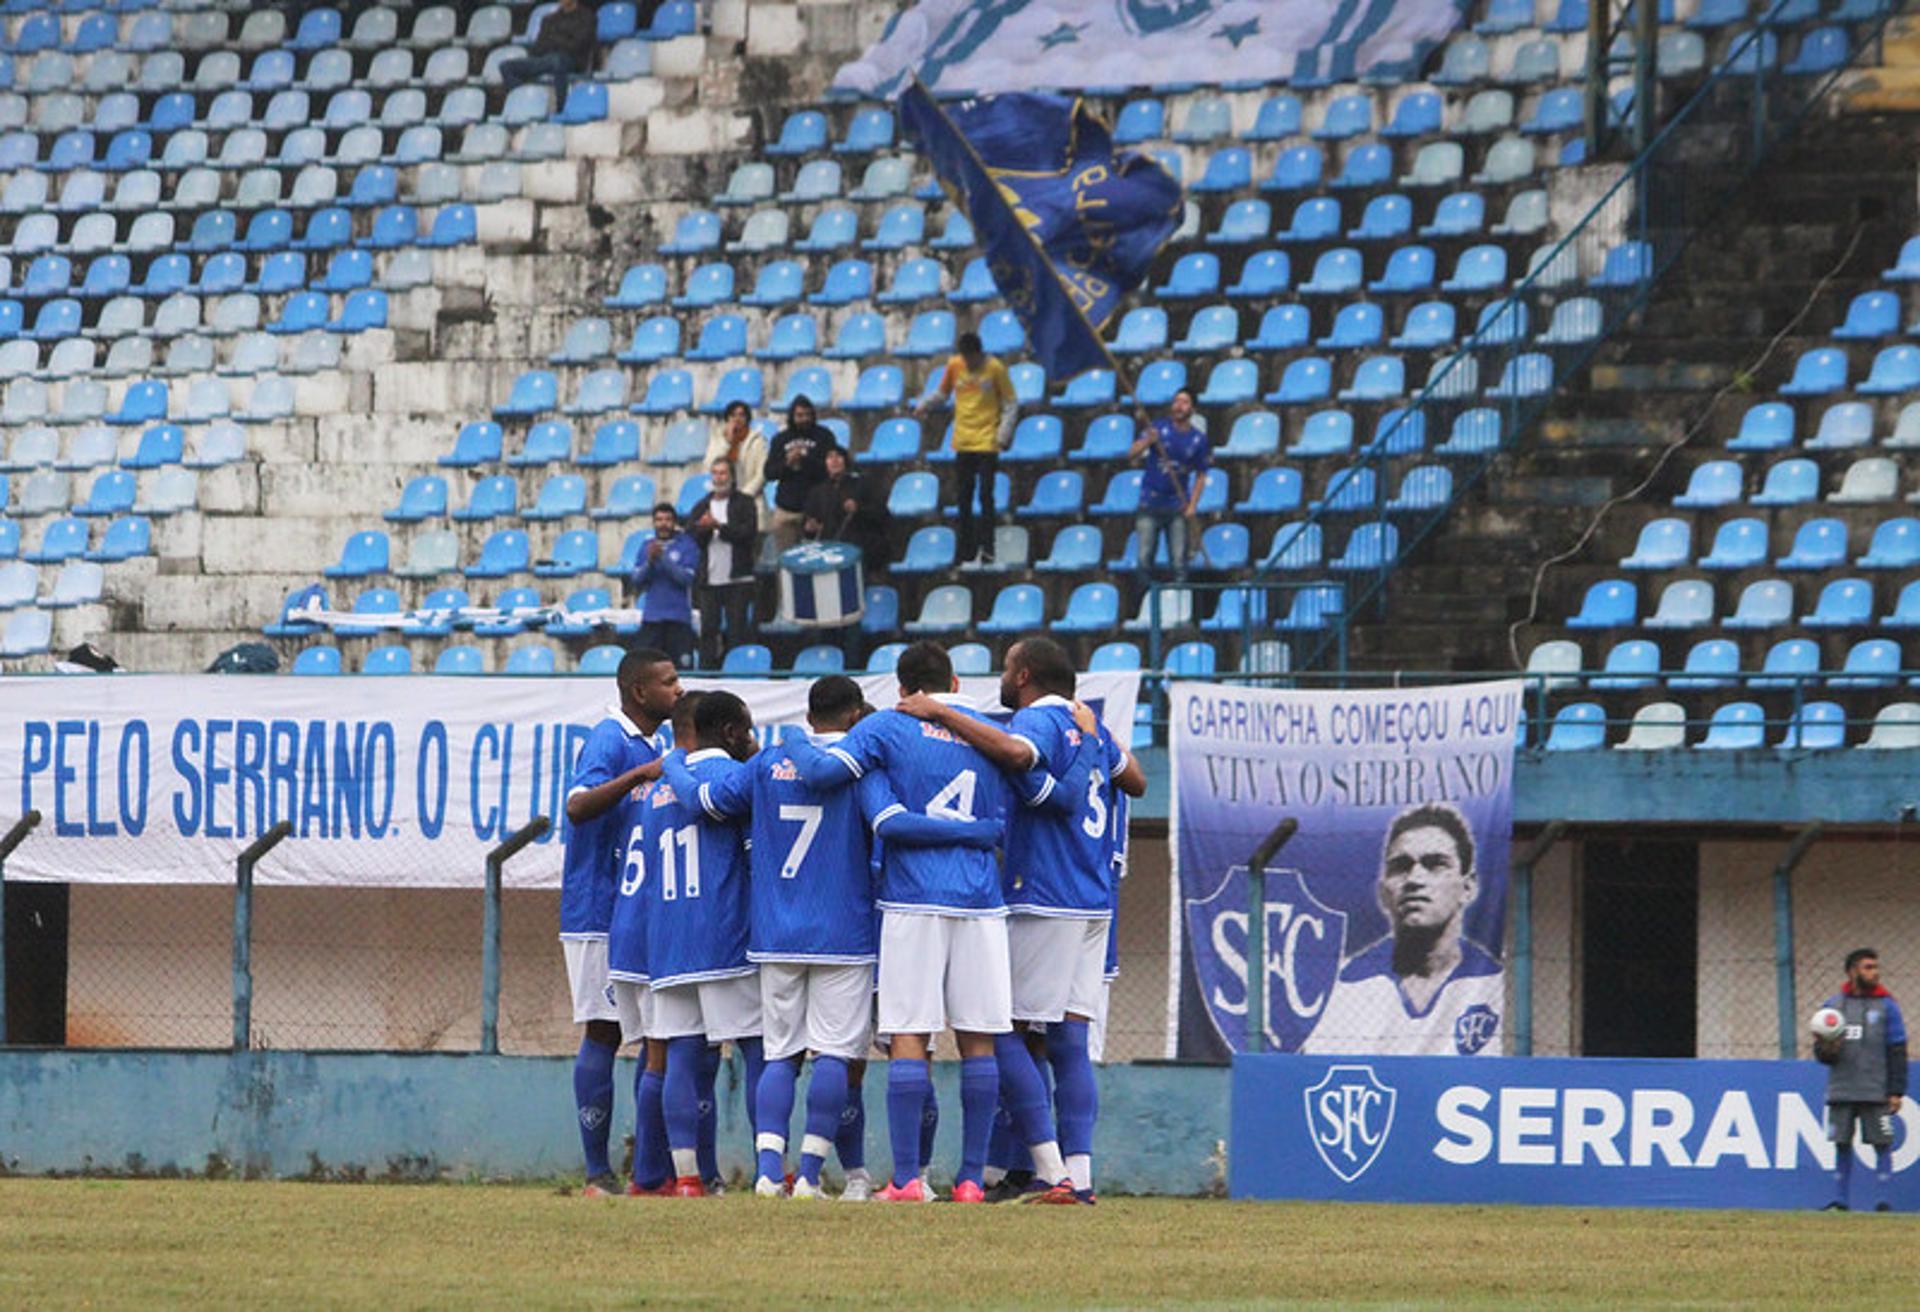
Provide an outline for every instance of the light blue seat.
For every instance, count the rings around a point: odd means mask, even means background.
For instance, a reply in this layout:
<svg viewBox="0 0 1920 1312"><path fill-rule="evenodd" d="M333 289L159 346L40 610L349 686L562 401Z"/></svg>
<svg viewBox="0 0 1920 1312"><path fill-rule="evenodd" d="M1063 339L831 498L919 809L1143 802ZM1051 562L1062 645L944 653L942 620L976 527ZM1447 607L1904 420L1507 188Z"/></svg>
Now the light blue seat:
<svg viewBox="0 0 1920 1312"><path fill-rule="evenodd" d="M923 241L925 233L925 209L918 202L906 202L890 208L882 215L873 236L861 242L862 249L877 251L898 250L918 245Z"/></svg>
<svg viewBox="0 0 1920 1312"><path fill-rule="evenodd" d="M1404 294L1426 290L1432 286L1437 273L1437 258L1431 247L1416 244L1396 248L1389 256L1387 265L1381 277L1369 284L1369 289L1375 293Z"/></svg>
<svg viewBox="0 0 1920 1312"><path fill-rule="evenodd" d="M1855 392L1865 395L1887 395L1920 389L1920 348L1904 344L1886 347L1877 354L1872 364L1868 378L1856 385Z"/></svg>
<svg viewBox="0 0 1920 1312"><path fill-rule="evenodd" d="M754 358L764 361L788 360L818 353L818 326L813 316L806 313L794 313L777 318L770 328L766 344L752 353Z"/></svg>
<svg viewBox="0 0 1920 1312"><path fill-rule="evenodd" d="M946 572L953 567L956 547L956 531L944 525L925 525L915 529L900 560L893 567L893 572L913 574Z"/></svg>
<svg viewBox="0 0 1920 1312"><path fill-rule="evenodd" d="M829 252L854 245L858 231L858 218L853 210L843 207L829 207L819 211L812 222L807 236L794 244L794 249L808 253Z"/></svg>
<svg viewBox="0 0 1920 1312"><path fill-rule="evenodd" d="M1730 686L1739 669L1739 650L1737 644L1723 637L1698 641L1690 648L1681 673L1666 679L1668 687L1675 689L1706 689Z"/></svg>
<svg viewBox="0 0 1920 1312"><path fill-rule="evenodd" d="M854 395L843 402L843 408L849 411L868 411L898 408L904 401L904 375L899 366L890 364L871 365L863 370L857 379Z"/></svg>
<svg viewBox="0 0 1920 1312"><path fill-rule="evenodd" d="M698 309L721 304L732 299L734 294L734 271L732 265L721 262L700 265L688 275L682 294L673 298L671 304L680 309Z"/></svg>
<svg viewBox="0 0 1920 1312"><path fill-rule="evenodd" d="M1365 402L1389 399L1403 395L1406 389L1404 361L1398 355L1385 355L1366 358L1355 369L1350 386L1340 391L1337 398L1346 402Z"/></svg>
<svg viewBox="0 0 1920 1312"><path fill-rule="evenodd" d="M440 457L437 463L443 467L470 468L501 460L504 436L500 425L489 421L467 423L457 433L453 451Z"/></svg>
<svg viewBox="0 0 1920 1312"><path fill-rule="evenodd" d="M1801 619L1801 624L1809 629L1857 627L1871 624L1874 612L1874 596L1872 584L1868 580L1856 578L1843 578L1830 581L1821 589L1812 612Z"/></svg>
<svg viewBox="0 0 1920 1312"><path fill-rule="evenodd" d="M1580 611L1565 622L1569 628L1610 628L1631 625L1636 621L1638 612L1637 589L1631 581L1615 579L1597 582L1588 588Z"/></svg>
<svg viewBox="0 0 1920 1312"><path fill-rule="evenodd" d="M1087 509L1089 515L1104 517L1131 517L1139 511L1143 470L1131 469L1121 471L1112 475L1099 501ZM1080 475L1076 472L1070 472L1066 476L1078 481ZM1079 509L1077 501L1071 510L1064 513L1077 513Z"/></svg>
<svg viewBox="0 0 1920 1312"><path fill-rule="evenodd" d="M533 571L536 577L559 578L571 578L599 569L598 533L589 529L576 529L562 532L555 540L548 559L535 564Z"/></svg>
<svg viewBox="0 0 1920 1312"><path fill-rule="evenodd" d="M1564 705L1555 712L1545 743L1546 750L1551 752L1596 750L1606 746L1606 720L1604 708L1597 702L1577 702Z"/></svg>
<svg viewBox="0 0 1920 1312"><path fill-rule="evenodd" d="M1044 594L1038 586L1031 584L1013 584L1005 587L996 595L989 616L977 626L981 633L1027 633L1041 630L1044 622Z"/></svg>
<svg viewBox="0 0 1920 1312"><path fill-rule="evenodd" d="M1652 686L1656 681L1654 677L1660 667L1660 649L1654 642L1643 639L1628 639L1617 643L1609 650L1602 673L1592 678L1587 686L1593 689L1611 691L1640 689Z"/></svg>
<svg viewBox="0 0 1920 1312"><path fill-rule="evenodd" d="M1266 201L1255 199L1244 199L1231 203L1223 213L1218 227L1204 238L1207 244L1244 244L1267 239L1272 221L1271 208ZM1327 202L1333 204L1337 222L1337 202ZM1300 216L1297 210L1295 220L1297 225Z"/></svg>
<svg viewBox="0 0 1920 1312"><path fill-rule="evenodd" d="M1485 35L1503 34L1535 25L1535 0L1489 0L1481 19L1473 24L1473 31Z"/></svg>
<svg viewBox="0 0 1920 1312"><path fill-rule="evenodd" d="M889 495L888 512L895 517L912 519L923 518L933 513L939 502L939 482L934 474L922 472L910 472L899 476L894 482Z"/></svg>
<svg viewBox="0 0 1920 1312"><path fill-rule="evenodd" d="M920 456L922 436L918 421L906 416L883 420L874 430L870 445L860 456L861 464L894 463L915 460Z"/></svg>
<svg viewBox="0 0 1920 1312"><path fill-rule="evenodd" d="M1325 349L1357 349L1377 345L1384 329L1384 316L1381 307L1373 303L1355 302L1342 307L1336 316L1330 333L1316 342L1319 347Z"/></svg>
<svg viewBox="0 0 1920 1312"><path fill-rule="evenodd" d="M1723 521L1716 531L1711 550L1698 562L1699 568L1713 570L1736 570L1754 568L1765 564L1768 554L1768 535L1764 522L1756 518L1742 517Z"/></svg>
<svg viewBox="0 0 1920 1312"><path fill-rule="evenodd" d="M1181 257L1175 264L1166 283L1155 290L1158 296L1168 299L1189 298L1212 294L1218 290L1220 273L1218 256L1205 252L1194 252Z"/></svg>
<svg viewBox="0 0 1920 1312"><path fill-rule="evenodd" d="M628 347L615 357L621 362L631 364L647 364L674 357L680 352L680 323L678 317L659 315L648 317L637 324Z"/></svg>
<svg viewBox="0 0 1920 1312"><path fill-rule="evenodd" d="M1814 462L1804 458L1794 458L1777 462L1768 469L1762 489L1750 499L1750 504L1757 506L1783 506L1801 504L1817 499L1819 489L1819 471Z"/></svg>
<svg viewBox="0 0 1920 1312"><path fill-rule="evenodd" d="M363 659L360 672L364 675L375 676L407 675L413 673L412 657L408 648L395 644L377 646L369 651Z"/></svg>
<svg viewBox="0 0 1920 1312"><path fill-rule="evenodd" d="M797 110L789 113L783 122L778 139L762 148L762 153L769 156L801 156L813 154L825 148L828 138L828 127L825 115L818 110Z"/></svg>
<svg viewBox="0 0 1920 1312"><path fill-rule="evenodd" d="M1115 121L1113 140L1118 145L1137 144L1157 139L1164 135L1165 112L1163 103L1156 99L1137 99L1129 102L1122 107Z"/></svg>
<svg viewBox="0 0 1920 1312"><path fill-rule="evenodd" d="M517 417L534 415L555 409L558 404L558 384L556 376L548 370L531 370L522 373L516 378L507 401L495 407L494 414L499 417Z"/></svg>
<svg viewBox="0 0 1920 1312"><path fill-rule="evenodd" d="M496 517L516 515L518 508L517 500L518 490L517 481L509 475L495 475L481 480L475 485L465 505L452 512L451 519L466 522L482 522Z"/></svg>
<svg viewBox="0 0 1920 1312"><path fill-rule="evenodd" d="M1649 629L1684 629L1701 627L1712 623L1716 611L1713 586L1703 580L1683 579L1668 583L1661 593L1652 614L1643 623Z"/></svg>
<svg viewBox="0 0 1920 1312"><path fill-rule="evenodd" d="M1479 232L1485 224L1485 201L1479 192L1457 192L1444 197L1436 208L1433 221L1421 228L1418 234L1424 237L1453 237L1469 235Z"/></svg>
<svg viewBox="0 0 1920 1312"><path fill-rule="evenodd" d="M1264 398L1268 404L1289 405L1311 404L1327 399L1331 393L1331 365L1324 357L1311 356L1294 359L1285 367L1279 387Z"/></svg>
<svg viewBox="0 0 1920 1312"><path fill-rule="evenodd" d="M1735 461L1715 460L1703 463L1695 468L1683 493L1675 498L1673 504L1680 508L1710 508L1738 503L1743 495L1743 479L1740 467Z"/></svg>
<svg viewBox="0 0 1920 1312"><path fill-rule="evenodd" d="M457 644L443 648L437 656L433 666L433 673L437 675L454 676L477 676L485 673L485 664L482 652L475 646L468 644Z"/></svg>
<svg viewBox="0 0 1920 1312"><path fill-rule="evenodd" d="M859 259L847 259L836 262L829 268L820 290L807 297L808 303L824 306L837 306L867 299L873 295L874 268L871 262Z"/></svg>
<svg viewBox="0 0 1920 1312"><path fill-rule="evenodd" d="M848 195L849 200L862 201L889 200L907 193L911 170L909 161L901 157L879 157L870 162L863 172L861 181Z"/></svg>
<svg viewBox="0 0 1920 1312"><path fill-rule="evenodd" d="M1442 129L1442 100L1438 94L1430 91L1416 91L1402 97L1395 105L1389 122L1380 129L1379 135L1390 138L1413 138L1438 134Z"/></svg>
<svg viewBox="0 0 1920 1312"><path fill-rule="evenodd" d="M410 479L403 489L399 505L385 512L383 517L390 522L413 523L444 517L448 511L448 491L446 479L436 475L421 475Z"/></svg>
<svg viewBox="0 0 1920 1312"><path fill-rule="evenodd" d="M608 306L618 308L640 308L663 303L667 297L668 281L667 272L661 265L648 263L632 266L625 271L615 294L604 301Z"/></svg>
<svg viewBox="0 0 1920 1312"><path fill-rule="evenodd" d="M793 187L779 194L779 200L791 204L808 204L839 198L843 190L843 173L841 165L836 161L828 159L817 159L805 163L796 175Z"/></svg>
<svg viewBox="0 0 1920 1312"><path fill-rule="evenodd" d="M1299 509L1302 503L1303 487L1301 475L1298 470L1286 467L1270 467L1259 471L1247 496L1233 507L1237 514L1283 514Z"/></svg>
<svg viewBox="0 0 1920 1312"><path fill-rule="evenodd" d="M1761 579L1747 584L1742 590L1733 613L1722 621L1723 627L1734 629L1759 629L1780 627L1792 620L1793 596L1791 585L1780 579Z"/></svg>
<svg viewBox="0 0 1920 1312"><path fill-rule="evenodd" d="M1354 248L1342 247L1322 252L1316 260L1311 277L1297 289L1300 295L1343 295L1357 290L1363 279L1363 264L1360 252Z"/></svg>
<svg viewBox="0 0 1920 1312"><path fill-rule="evenodd" d="M1218 459L1270 459L1279 453L1280 418L1271 411L1260 410L1245 412L1237 417L1230 431L1227 443L1214 453Z"/></svg>
<svg viewBox="0 0 1920 1312"><path fill-rule="evenodd" d="M531 567L529 540L525 532L517 529L503 529L491 533L483 543L478 558L462 572L469 578L500 578L528 571Z"/></svg>
<svg viewBox="0 0 1920 1312"><path fill-rule="evenodd" d="M1820 518L1804 522L1797 531L1789 554L1776 562L1776 568L1783 570L1815 570L1832 568L1844 564L1847 558L1847 530L1843 521L1833 518Z"/></svg>
<svg viewBox="0 0 1920 1312"><path fill-rule="evenodd" d="M1196 193L1229 192L1241 190L1252 184L1252 153L1244 147L1234 146L1218 150L1209 157L1201 178L1191 184L1190 190Z"/></svg>
<svg viewBox="0 0 1920 1312"><path fill-rule="evenodd" d="M1396 193L1387 193L1371 197L1362 214L1360 223L1346 234L1349 240L1364 241L1394 240L1406 236L1412 228L1412 203L1406 196Z"/></svg>
<svg viewBox="0 0 1920 1312"><path fill-rule="evenodd" d="M931 248L937 250L964 250L976 244L971 222L963 211L956 210L950 213L940 236L931 243Z"/></svg>
<svg viewBox="0 0 1920 1312"><path fill-rule="evenodd" d="M1123 318L1112 345L1113 352L1120 355L1156 352L1164 349L1167 344L1169 321L1165 309L1149 305L1130 308ZM1202 315L1209 314L1214 307L1198 312Z"/></svg>
<svg viewBox="0 0 1920 1312"><path fill-rule="evenodd" d="M1199 404L1207 406L1229 406L1247 403L1257 399L1259 388L1258 368L1252 361L1243 359L1229 359L1218 362L1210 372L1205 388L1197 399Z"/></svg>
<svg viewBox="0 0 1920 1312"><path fill-rule="evenodd" d="M1302 125L1302 107L1298 96L1282 92L1270 95L1259 106L1253 126L1242 138L1249 141L1276 141L1300 134Z"/></svg>
<svg viewBox="0 0 1920 1312"><path fill-rule="evenodd" d="M1066 409L1093 408L1111 404L1116 396L1116 379L1113 370L1093 369L1072 378L1056 399L1055 404Z"/></svg>
<svg viewBox="0 0 1920 1312"><path fill-rule="evenodd" d="M829 359L857 359L886 352L886 320L878 313L860 312L843 319L834 344L822 354Z"/></svg>
<svg viewBox="0 0 1920 1312"><path fill-rule="evenodd" d="M1857 567L1865 569L1912 569L1920 566L1920 519L1901 517L1884 521L1876 526L1867 551L1855 561Z"/></svg>
<svg viewBox="0 0 1920 1312"><path fill-rule="evenodd" d="M1310 632L1325 628L1329 621L1340 614L1345 604L1345 592L1342 584L1321 584L1302 587L1294 591L1286 615L1276 622L1275 628L1289 632Z"/></svg>
<svg viewBox="0 0 1920 1312"><path fill-rule="evenodd" d="M756 365L730 369L721 376L708 400L700 406L700 413L719 415L737 400L743 402L756 411L764 405L764 375ZM830 404L830 400L822 399L821 404Z"/></svg>
<svg viewBox="0 0 1920 1312"><path fill-rule="evenodd" d="M1303 305L1277 305L1270 308L1264 313L1258 333L1246 344L1248 351L1263 352L1292 350L1306 345L1310 336L1310 314Z"/></svg>
<svg viewBox="0 0 1920 1312"><path fill-rule="evenodd" d="M586 364L611 355L612 329L606 318L587 317L576 320L568 327L560 348L548 357L550 364Z"/></svg>
<svg viewBox="0 0 1920 1312"><path fill-rule="evenodd" d="M850 121L846 136L832 147L836 153L870 153L890 147L894 142L895 126L892 112L885 108L869 108L858 111Z"/></svg>
<svg viewBox="0 0 1920 1312"><path fill-rule="evenodd" d="M1838 703L1823 700L1804 702L1790 718L1776 746L1782 749L1829 750L1844 748L1846 744L1846 713ZM1852 686L1837 678L1832 681L1835 685Z"/></svg>
<svg viewBox="0 0 1920 1312"><path fill-rule="evenodd" d="M1393 155L1391 147L1379 142L1369 142L1351 148L1346 155L1339 175L1327 185L1339 189L1375 189L1387 183L1393 177Z"/></svg>
<svg viewBox="0 0 1920 1312"><path fill-rule="evenodd" d="M1443 301L1429 301L1418 304L1410 310L1400 333L1390 340L1389 345L1397 349L1433 349L1443 347L1451 343L1455 335L1455 312L1451 303Z"/></svg>
<svg viewBox="0 0 1920 1312"><path fill-rule="evenodd" d="M1084 573L1098 571L1103 555L1101 532L1098 528L1083 524L1064 527L1056 533L1047 556L1035 565L1036 571L1052 573Z"/></svg>
<svg viewBox="0 0 1920 1312"><path fill-rule="evenodd" d="M1178 391L1185 389L1187 382L1187 368L1184 362L1176 360L1165 360L1152 363L1137 376L1135 402L1152 410L1167 405ZM1112 398L1111 393L1095 398L1094 405L1107 404ZM1076 383L1092 375L1081 375Z"/></svg>
<svg viewBox="0 0 1920 1312"><path fill-rule="evenodd" d="M1751 701L1738 701L1721 705L1713 711L1706 734L1696 746L1702 750L1756 750L1764 747L1764 714L1759 704Z"/></svg>
<svg viewBox="0 0 1920 1312"><path fill-rule="evenodd" d="M1893 293L1883 290L1873 290L1857 294L1850 303L1844 322L1833 331L1833 338L1845 340L1871 340L1896 334L1900 328L1900 301Z"/></svg>
<svg viewBox="0 0 1920 1312"><path fill-rule="evenodd" d="M1373 126L1371 96L1359 93L1336 96L1328 104L1321 121L1311 134L1316 140L1340 141L1370 132Z"/></svg>
<svg viewBox="0 0 1920 1312"><path fill-rule="evenodd" d="M1264 191L1296 191L1313 189L1321 184L1325 161L1324 153L1320 147L1311 145L1285 148L1277 155L1273 169L1259 187Z"/></svg>
<svg viewBox="0 0 1920 1312"><path fill-rule="evenodd" d="M1497 289L1507 282L1507 258L1504 248L1489 244L1472 246L1461 254L1452 277L1442 284L1442 290L1452 292L1477 292Z"/></svg>
<svg viewBox="0 0 1920 1312"><path fill-rule="evenodd" d="M1780 449L1793 445L1795 430L1795 416L1792 406L1779 402L1763 402L1750 407L1743 416L1739 432L1727 445L1729 451L1764 451Z"/></svg>
<svg viewBox="0 0 1920 1312"><path fill-rule="evenodd" d="M1286 291L1291 281L1291 263L1286 252L1275 250L1267 250L1250 255L1243 265L1240 278L1225 291L1230 298L1265 299ZM1206 294L1197 290L1194 295Z"/></svg>
<svg viewBox="0 0 1920 1312"><path fill-rule="evenodd" d="M682 215L676 223L673 237L658 248L664 254L691 254L713 250L718 247L722 233L722 224L718 214L705 210L694 210Z"/></svg>
<svg viewBox="0 0 1920 1312"><path fill-rule="evenodd" d="M1551 355L1540 352L1530 352L1513 357L1507 361L1496 384L1486 392L1489 398L1515 399L1544 395L1553 389L1553 360Z"/></svg>
<svg viewBox="0 0 1920 1312"><path fill-rule="evenodd" d="M722 314L709 319L702 325L698 341L685 357L691 361L722 361L747 354L747 324L744 317L731 314Z"/></svg>
<svg viewBox="0 0 1920 1312"><path fill-rule="evenodd" d="M557 474L548 477L537 496L535 504L523 512L523 518L530 522L553 521L586 514L587 492L585 479L577 475Z"/></svg>
<svg viewBox="0 0 1920 1312"><path fill-rule="evenodd" d="M646 395L632 406L633 413L661 415L692 409L694 405L692 374L685 369L669 369L656 372L649 378Z"/></svg>
<svg viewBox="0 0 1920 1312"><path fill-rule="evenodd" d="M955 633L964 631L972 623L972 594L965 586L949 584L933 588L924 599L919 617L904 626L906 632L913 634Z"/></svg>
<svg viewBox="0 0 1920 1312"><path fill-rule="evenodd" d="M1084 501L1084 479L1081 473L1071 470L1054 470L1043 475L1036 482L1028 501L1016 509L1015 513L1018 518L1076 517L1080 514Z"/></svg>
<svg viewBox="0 0 1920 1312"><path fill-rule="evenodd" d="M306 676L339 675L343 672L341 653L337 649L330 647L310 647L302 650L295 656L290 672L295 675Z"/></svg>
<svg viewBox="0 0 1920 1312"><path fill-rule="evenodd" d="M1864 446L1872 443L1875 423L1873 407L1866 402L1838 402L1822 413L1817 432L1806 443L1806 450L1837 450Z"/></svg>
<svg viewBox="0 0 1920 1312"><path fill-rule="evenodd" d="M1110 414L1097 417L1087 428L1080 445L1069 454L1069 460L1106 462L1123 459L1134 440L1135 430L1131 416L1123 414Z"/></svg>
<svg viewBox="0 0 1920 1312"><path fill-rule="evenodd" d="M575 464L584 467L609 467L639 460L640 432L638 425L629 420L612 420L600 424L595 431L588 450L575 458Z"/></svg>
<svg viewBox="0 0 1920 1312"><path fill-rule="evenodd" d="M1383 509L1386 514L1405 514L1435 510L1448 504L1452 500L1453 484L1452 470L1440 465L1420 465L1405 471L1393 497L1386 502ZM1403 422L1405 427L1416 427L1419 416ZM1392 447L1394 439L1390 434L1385 445Z"/></svg>
<svg viewBox="0 0 1920 1312"><path fill-rule="evenodd" d="M1186 143L1198 143L1216 140L1232 136L1231 106L1223 96L1207 95L1189 102L1180 125L1173 134L1173 140Z"/></svg>
<svg viewBox="0 0 1920 1312"><path fill-rule="evenodd" d="M330 312L329 298L326 294L314 292L301 292L290 296L284 301L280 317L267 325L267 332L279 334L295 334L324 329Z"/></svg>
<svg viewBox="0 0 1920 1312"><path fill-rule="evenodd" d="M640 518L650 515L657 498L653 479L644 475L625 475L616 479L608 490L604 504L590 511L589 518L596 520L620 520ZM623 560L625 567L619 574L623 577L632 572L633 564L632 560ZM645 536L651 536L651 527L642 531Z"/></svg>
<svg viewBox="0 0 1920 1312"><path fill-rule="evenodd" d="M338 562L325 568L324 575L329 578L362 578L387 573L390 565L390 544L386 533L375 531L362 531L349 536L343 546Z"/></svg>
<svg viewBox="0 0 1920 1312"><path fill-rule="evenodd" d="M942 310L921 311L910 323L906 341L898 351L898 355L910 358L938 357L951 353L956 337L956 319L950 311ZM876 353L885 347L884 328L882 323L878 342L867 349L861 350L861 354ZM986 346L988 354L999 354L990 346Z"/></svg>

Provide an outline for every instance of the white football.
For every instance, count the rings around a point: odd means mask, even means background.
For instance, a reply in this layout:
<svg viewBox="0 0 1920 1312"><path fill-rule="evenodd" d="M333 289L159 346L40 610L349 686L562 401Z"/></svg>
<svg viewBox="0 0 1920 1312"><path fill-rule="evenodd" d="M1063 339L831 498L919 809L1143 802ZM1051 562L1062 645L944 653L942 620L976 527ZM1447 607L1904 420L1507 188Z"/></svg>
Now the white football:
<svg viewBox="0 0 1920 1312"><path fill-rule="evenodd" d="M1814 1012L1808 1023L1809 1031L1815 1038L1830 1039L1838 1036L1844 1028L1844 1018L1838 1010L1830 1007L1823 1007Z"/></svg>

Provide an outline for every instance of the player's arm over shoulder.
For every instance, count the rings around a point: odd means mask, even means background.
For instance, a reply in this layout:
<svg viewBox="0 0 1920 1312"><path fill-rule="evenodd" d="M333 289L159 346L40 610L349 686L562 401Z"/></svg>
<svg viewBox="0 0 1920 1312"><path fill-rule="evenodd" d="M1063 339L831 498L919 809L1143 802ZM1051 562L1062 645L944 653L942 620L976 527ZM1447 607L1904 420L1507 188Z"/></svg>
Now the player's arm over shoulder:
<svg viewBox="0 0 1920 1312"><path fill-rule="evenodd" d="M864 776L856 786L863 815L876 836L887 843L902 847L963 846L986 850L996 846L1002 834L1002 822L991 819L963 820L919 813L910 810L898 799L884 773L875 772Z"/></svg>

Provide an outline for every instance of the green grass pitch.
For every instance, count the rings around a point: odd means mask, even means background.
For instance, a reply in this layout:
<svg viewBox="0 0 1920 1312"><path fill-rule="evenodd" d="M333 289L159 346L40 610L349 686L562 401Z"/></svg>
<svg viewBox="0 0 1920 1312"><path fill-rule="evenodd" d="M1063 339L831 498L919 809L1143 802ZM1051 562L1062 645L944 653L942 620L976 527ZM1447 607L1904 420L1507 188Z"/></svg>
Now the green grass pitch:
<svg viewBox="0 0 1920 1312"><path fill-rule="evenodd" d="M1920 1220L1910 1216L1236 1203L1204 1200L1107 1199L1094 1208L895 1206L757 1200L739 1193L710 1200L584 1200L556 1187L16 1179L0 1182L0 1306L561 1307L977 1306L1698 1307L1904 1306L1912 1296Z"/></svg>

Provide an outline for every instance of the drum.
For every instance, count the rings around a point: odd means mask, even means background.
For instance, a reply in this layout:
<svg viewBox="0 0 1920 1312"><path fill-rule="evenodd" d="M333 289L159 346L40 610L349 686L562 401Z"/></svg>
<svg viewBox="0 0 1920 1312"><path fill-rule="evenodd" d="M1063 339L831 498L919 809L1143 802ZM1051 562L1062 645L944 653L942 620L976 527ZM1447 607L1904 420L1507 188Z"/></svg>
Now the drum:
<svg viewBox="0 0 1920 1312"><path fill-rule="evenodd" d="M806 628L840 627L856 623L862 618L864 601L863 572L860 549L852 544L833 542L817 542L794 547L779 557L780 621Z"/></svg>

